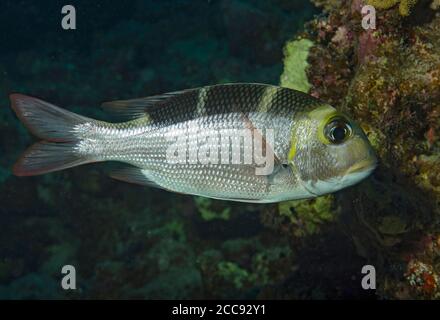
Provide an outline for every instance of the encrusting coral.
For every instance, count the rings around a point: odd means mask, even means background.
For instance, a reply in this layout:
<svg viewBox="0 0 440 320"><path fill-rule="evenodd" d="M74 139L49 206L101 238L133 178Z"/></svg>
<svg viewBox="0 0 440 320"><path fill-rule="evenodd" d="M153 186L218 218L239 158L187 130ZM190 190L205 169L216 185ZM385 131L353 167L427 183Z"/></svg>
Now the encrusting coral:
<svg viewBox="0 0 440 320"><path fill-rule="evenodd" d="M419 1L417 0L368 0L367 2L368 4L373 6L378 9L388 9L393 7L398 4L399 4L399 13L403 16L407 16L410 14L411 8Z"/></svg>
<svg viewBox="0 0 440 320"><path fill-rule="evenodd" d="M436 10L440 8L440 0L433 0L430 6L431 9Z"/></svg>
<svg viewBox="0 0 440 320"><path fill-rule="evenodd" d="M280 80L280 84L281 86L301 91L306 93L310 90L311 86L308 81L306 73L306 69L308 66L307 58L309 53L309 49L314 45L310 40L306 39L300 39L292 42L288 42L284 50L285 57L284 62L284 70Z"/></svg>

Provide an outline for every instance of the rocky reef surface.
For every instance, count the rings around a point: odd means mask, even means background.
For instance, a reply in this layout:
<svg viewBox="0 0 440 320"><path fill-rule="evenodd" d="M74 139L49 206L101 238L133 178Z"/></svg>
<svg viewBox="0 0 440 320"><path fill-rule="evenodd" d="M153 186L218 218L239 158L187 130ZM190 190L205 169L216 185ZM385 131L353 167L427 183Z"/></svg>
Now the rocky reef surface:
<svg viewBox="0 0 440 320"><path fill-rule="evenodd" d="M307 91L313 95L343 110L359 122L367 134L380 159L380 164L372 177L355 187L337 194L324 208L336 208L338 227L350 237L357 254L376 267L377 275L377 296L383 298L401 299L405 298L440 299L439 229L440 207L440 101L440 15L436 1L313 1L324 9L325 14L309 22L301 35L287 45L285 74L282 78L287 86L298 87L297 80L288 80L288 74L302 67L297 65L289 69L290 59L296 59L288 48L297 46L297 51L308 52L305 74L310 86ZM361 9L366 5L374 5L376 9L376 28L365 30L361 25L361 20L366 16ZM304 87L302 79L299 87Z"/></svg>

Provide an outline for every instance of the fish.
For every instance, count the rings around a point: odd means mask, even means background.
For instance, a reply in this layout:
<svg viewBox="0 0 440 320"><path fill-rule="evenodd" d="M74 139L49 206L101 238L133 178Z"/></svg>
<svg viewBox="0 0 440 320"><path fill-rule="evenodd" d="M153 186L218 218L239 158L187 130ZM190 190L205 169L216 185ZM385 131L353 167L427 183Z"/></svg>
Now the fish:
<svg viewBox="0 0 440 320"><path fill-rule="evenodd" d="M13 173L17 176L34 176L94 162L114 161L120 163L120 167L111 170L110 177L120 180L180 193L224 200L255 203L273 203L290 200L307 199L331 193L356 184L371 174L377 164L377 158L367 137L358 124L332 106L303 92L273 85L253 83L233 83L207 86L135 99L104 102L102 108L118 117L119 122L108 122L89 118L61 108L37 98L15 93L10 95L11 106L17 116L32 134L41 139L25 151L13 166Z"/></svg>

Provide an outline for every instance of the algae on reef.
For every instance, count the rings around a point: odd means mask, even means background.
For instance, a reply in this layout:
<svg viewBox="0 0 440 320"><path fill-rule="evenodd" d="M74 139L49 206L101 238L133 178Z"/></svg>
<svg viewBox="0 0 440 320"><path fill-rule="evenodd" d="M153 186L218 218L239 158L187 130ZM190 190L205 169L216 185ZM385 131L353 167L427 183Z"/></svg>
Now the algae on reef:
<svg viewBox="0 0 440 320"><path fill-rule="evenodd" d="M307 58L309 53L309 49L314 45L310 40L306 39L301 39L289 42L288 42L285 48L284 70L281 76L280 83L281 86L300 91L307 93L310 90L311 86L308 81L306 73L306 70L308 66Z"/></svg>

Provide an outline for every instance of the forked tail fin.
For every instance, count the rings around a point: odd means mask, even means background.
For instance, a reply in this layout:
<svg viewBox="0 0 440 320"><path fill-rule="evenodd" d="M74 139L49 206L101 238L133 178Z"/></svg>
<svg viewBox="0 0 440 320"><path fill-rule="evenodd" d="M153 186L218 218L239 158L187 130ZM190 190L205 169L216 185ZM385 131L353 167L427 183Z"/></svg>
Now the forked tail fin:
<svg viewBox="0 0 440 320"><path fill-rule="evenodd" d="M75 147L78 143L79 139L75 134L75 126L80 124L95 121L91 119L62 109L39 99L19 94L12 94L10 97L12 108L18 117L32 134L44 140L34 144L26 150L15 164L13 168L13 173L18 176L27 176L38 175L63 169L94 161L79 154L75 151Z"/></svg>

